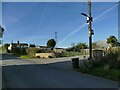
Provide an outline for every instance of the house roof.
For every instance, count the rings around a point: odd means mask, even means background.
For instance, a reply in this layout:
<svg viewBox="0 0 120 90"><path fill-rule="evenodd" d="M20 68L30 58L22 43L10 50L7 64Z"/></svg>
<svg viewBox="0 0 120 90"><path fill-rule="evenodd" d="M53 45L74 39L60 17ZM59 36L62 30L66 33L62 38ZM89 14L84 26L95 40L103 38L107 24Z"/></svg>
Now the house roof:
<svg viewBox="0 0 120 90"><path fill-rule="evenodd" d="M29 45L26 43L21 43L18 45L20 45L24 46L22 45L27 46ZM17 45L19 44L17 43L10 43L13 45Z"/></svg>
<svg viewBox="0 0 120 90"><path fill-rule="evenodd" d="M19 44L21 45L28 46L28 44L22 43L23 44Z"/></svg>
<svg viewBox="0 0 120 90"><path fill-rule="evenodd" d="M17 45L17 43L10 43L13 45Z"/></svg>
<svg viewBox="0 0 120 90"><path fill-rule="evenodd" d="M47 48L47 46L38 46L41 48Z"/></svg>

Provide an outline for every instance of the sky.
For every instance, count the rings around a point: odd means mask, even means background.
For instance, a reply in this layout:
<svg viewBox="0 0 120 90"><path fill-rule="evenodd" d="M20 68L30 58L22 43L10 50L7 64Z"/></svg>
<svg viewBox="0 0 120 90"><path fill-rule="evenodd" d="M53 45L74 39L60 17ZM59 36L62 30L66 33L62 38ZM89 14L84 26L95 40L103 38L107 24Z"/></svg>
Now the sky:
<svg viewBox="0 0 120 90"><path fill-rule="evenodd" d="M11 41L16 42L19 40L20 42L24 43L40 45L46 45L48 39L55 38L55 32L57 32L57 47L70 47L72 43L75 43L84 42L88 43L88 36L89 38L88 29L88 25L86 22L86 17L81 15L81 13L85 13L88 14L88 7L87 2L3 2L2 5L2 24L5 29L3 40L4 43L10 43ZM93 16L92 29L93 29L95 34L93 36L93 42L100 40L105 40L111 35L115 35L118 39L118 7L116 2L93 2L92 5L92 18Z"/></svg>

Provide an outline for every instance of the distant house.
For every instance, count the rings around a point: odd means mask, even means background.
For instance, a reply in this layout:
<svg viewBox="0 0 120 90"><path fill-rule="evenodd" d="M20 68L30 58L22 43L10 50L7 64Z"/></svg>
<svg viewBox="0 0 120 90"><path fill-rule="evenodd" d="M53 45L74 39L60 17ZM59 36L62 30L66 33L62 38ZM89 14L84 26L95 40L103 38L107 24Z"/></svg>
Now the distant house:
<svg viewBox="0 0 120 90"><path fill-rule="evenodd" d="M37 48L45 50L51 50L51 48L49 48L46 46L37 46Z"/></svg>
<svg viewBox="0 0 120 90"><path fill-rule="evenodd" d="M117 41L117 46L120 46L120 43L118 42Z"/></svg>
<svg viewBox="0 0 120 90"><path fill-rule="evenodd" d="M39 48L44 49L48 48L46 47L48 46L39 46Z"/></svg>
<svg viewBox="0 0 120 90"><path fill-rule="evenodd" d="M16 43L10 43L9 47L8 45L8 50L10 50L10 51L14 48L27 48L28 46L28 44L26 43L19 43L19 41Z"/></svg>
<svg viewBox="0 0 120 90"><path fill-rule="evenodd" d="M62 48L55 48L54 51L59 53L66 52L66 49Z"/></svg>

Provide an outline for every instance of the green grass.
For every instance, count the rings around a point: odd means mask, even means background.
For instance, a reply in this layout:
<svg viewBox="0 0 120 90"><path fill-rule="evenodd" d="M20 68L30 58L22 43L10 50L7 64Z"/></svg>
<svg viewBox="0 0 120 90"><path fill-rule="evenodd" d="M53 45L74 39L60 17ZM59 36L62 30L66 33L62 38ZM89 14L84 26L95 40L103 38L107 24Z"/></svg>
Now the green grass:
<svg viewBox="0 0 120 90"><path fill-rule="evenodd" d="M18 58L25 59L31 59L36 58L38 57L33 57L29 55L22 55Z"/></svg>
<svg viewBox="0 0 120 90"><path fill-rule="evenodd" d="M26 55L22 55L18 58L25 59L27 59L32 58L30 56Z"/></svg>
<svg viewBox="0 0 120 90"><path fill-rule="evenodd" d="M101 77L113 80L118 81L120 81L120 70L112 69L108 71L105 71L103 66L100 66L96 67L92 69L88 72L85 73L89 74Z"/></svg>

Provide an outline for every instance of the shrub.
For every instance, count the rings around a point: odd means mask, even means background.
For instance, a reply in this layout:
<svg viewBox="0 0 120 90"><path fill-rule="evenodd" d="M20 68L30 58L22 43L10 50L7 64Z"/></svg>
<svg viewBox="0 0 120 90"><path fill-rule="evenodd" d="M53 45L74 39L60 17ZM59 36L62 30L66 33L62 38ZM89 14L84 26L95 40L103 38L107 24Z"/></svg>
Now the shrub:
<svg viewBox="0 0 120 90"><path fill-rule="evenodd" d="M120 48L116 49L118 50L113 50L109 51L107 55L101 59L101 62L107 64L111 65L109 66L111 67L109 68L120 69Z"/></svg>
<svg viewBox="0 0 120 90"><path fill-rule="evenodd" d="M27 48L26 51L28 55L32 56L36 55L34 54L40 51L40 49L39 48L31 47L32 48Z"/></svg>
<svg viewBox="0 0 120 90"><path fill-rule="evenodd" d="M104 68L104 70L108 72L110 69L110 65L105 65Z"/></svg>
<svg viewBox="0 0 120 90"><path fill-rule="evenodd" d="M83 61L83 62L80 66L80 71L85 72L90 72L90 71L93 67L92 62L90 61Z"/></svg>
<svg viewBox="0 0 120 90"><path fill-rule="evenodd" d="M18 56L23 55L27 54L26 53L26 49L25 48L21 48L16 47L12 48L11 52L9 53L11 53Z"/></svg>
<svg viewBox="0 0 120 90"><path fill-rule="evenodd" d="M22 48L21 47L20 52L22 55L26 55L27 54L26 49L27 48Z"/></svg>
<svg viewBox="0 0 120 90"><path fill-rule="evenodd" d="M64 57L76 56L80 55L80 52L74 52L70 51L72 52L65 52L61 53L61 56Z"/></svg>
<svg viewBox="0 0 120 90"><path fill-rule="evenodd" d="M103 65L103 63L101 63L101 60L93 60L91 63L93 68L94 67L95 67Z"/></svg>

